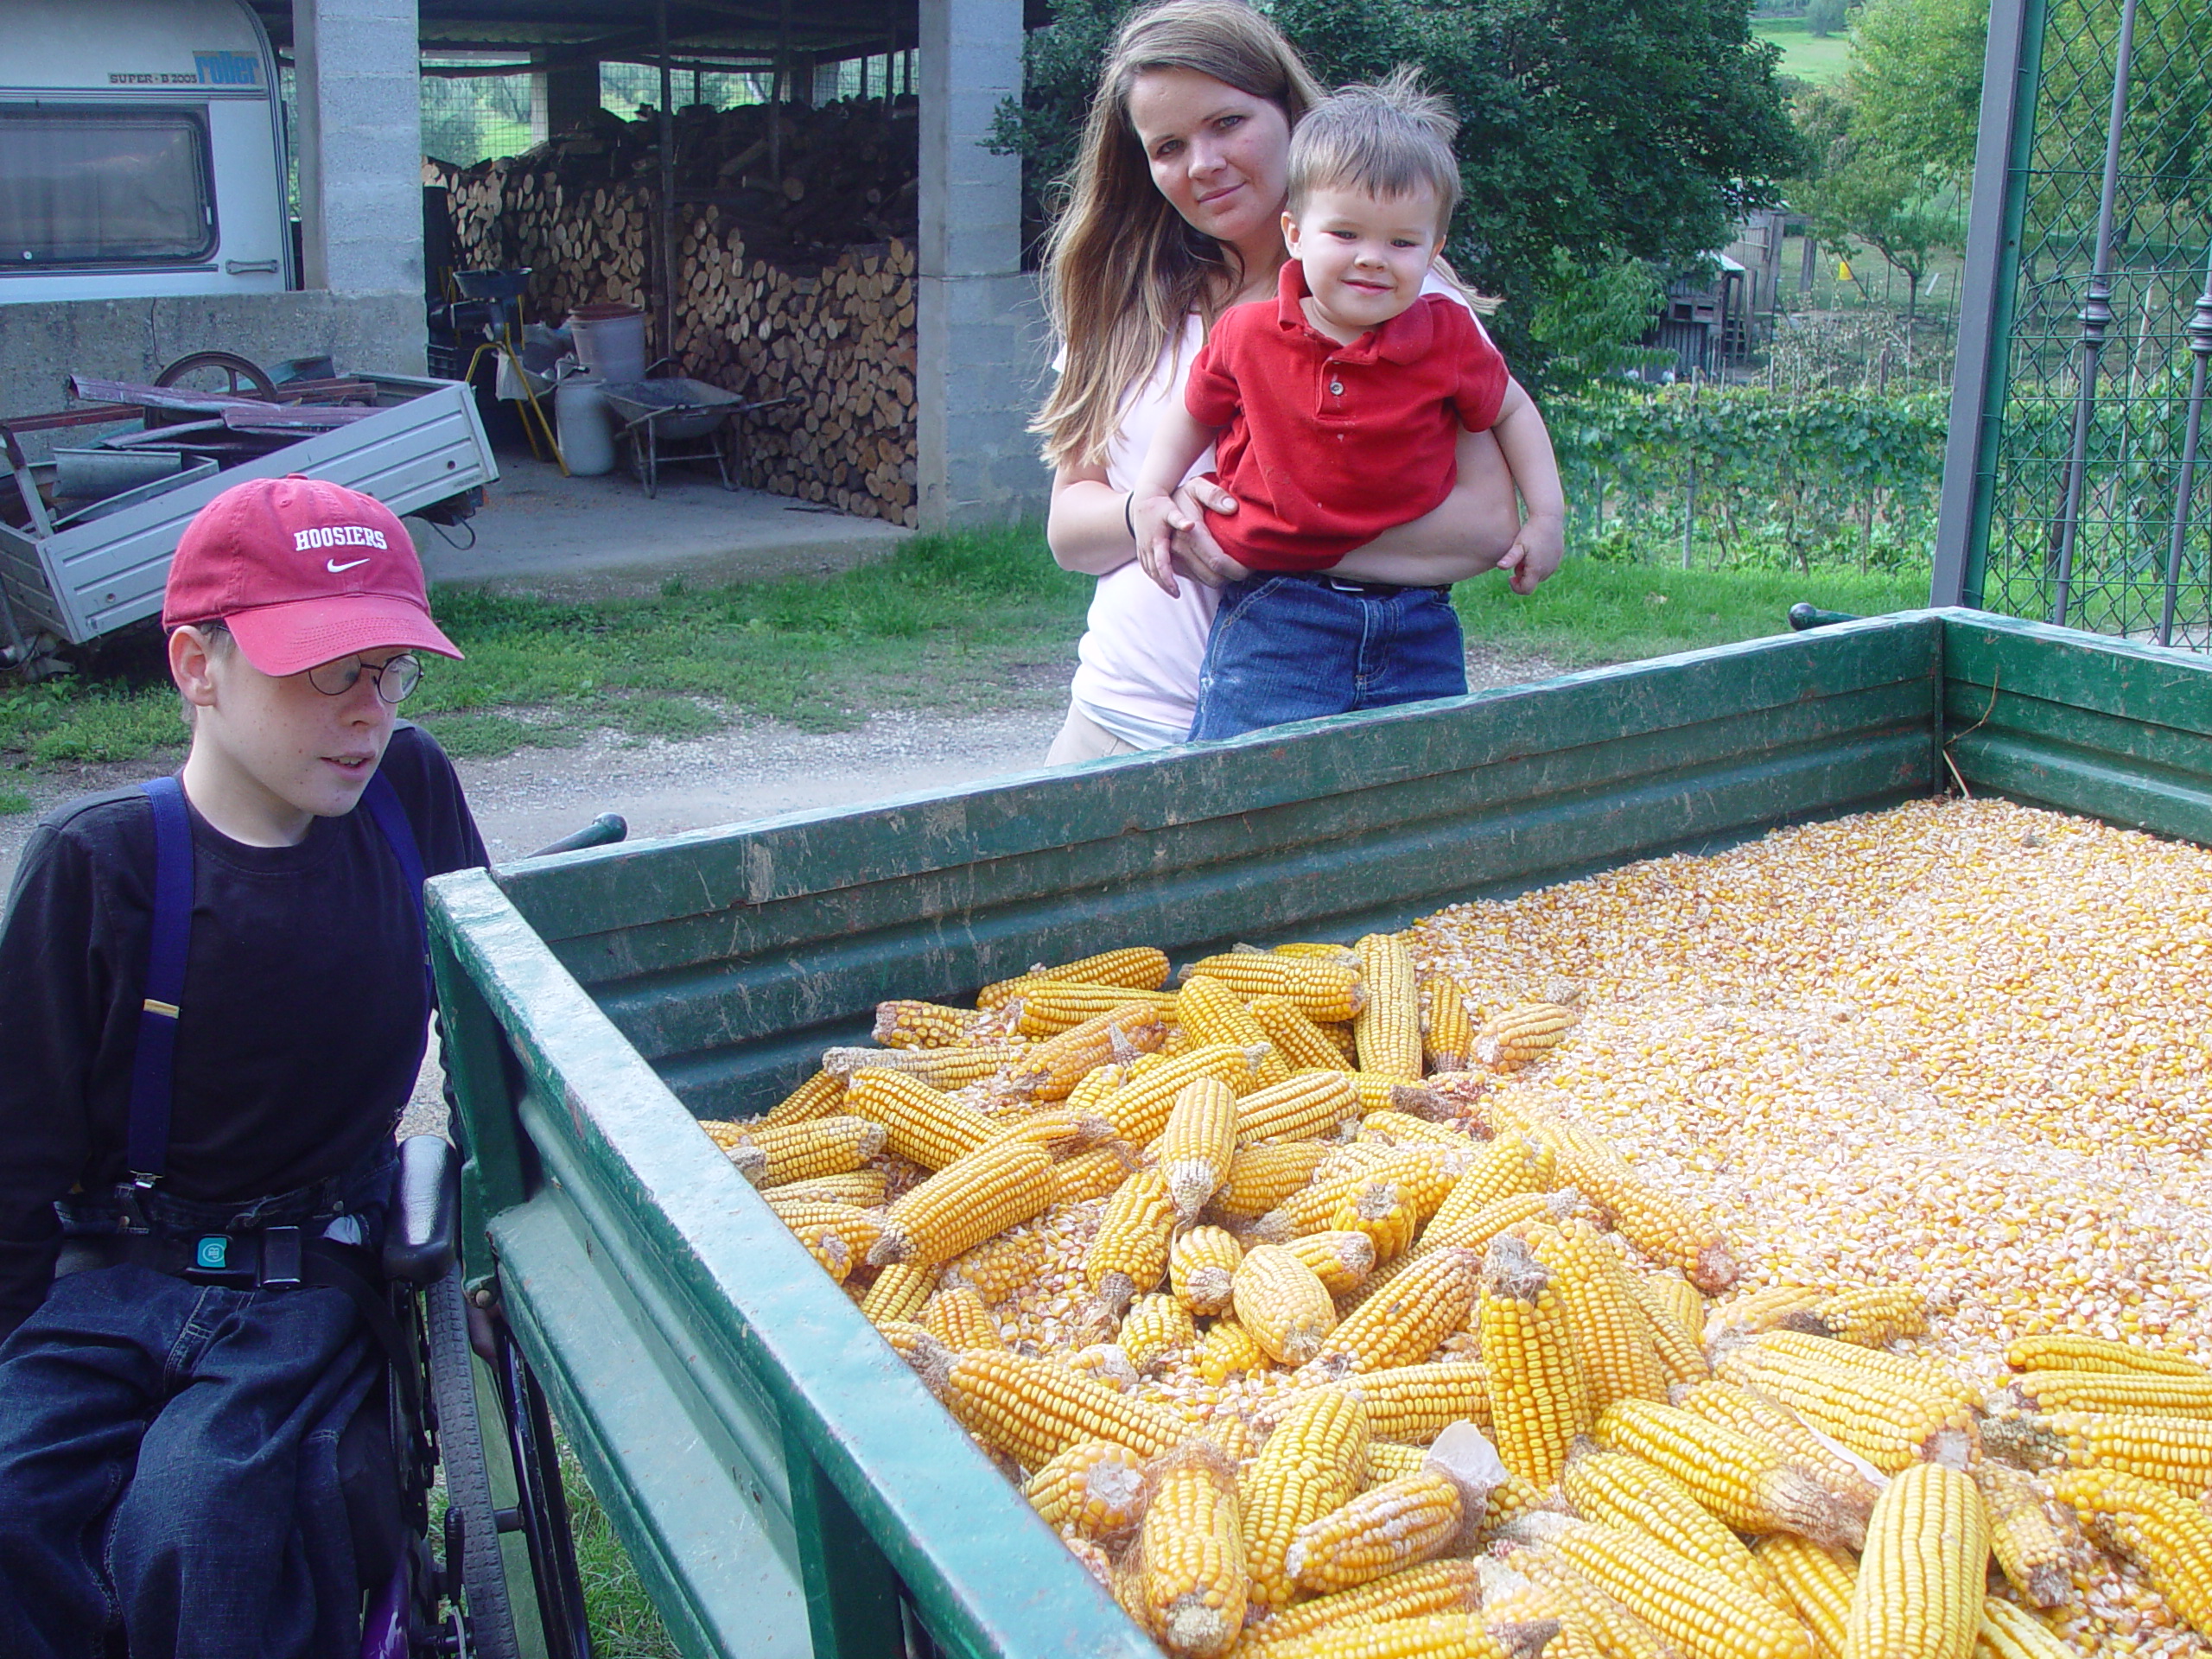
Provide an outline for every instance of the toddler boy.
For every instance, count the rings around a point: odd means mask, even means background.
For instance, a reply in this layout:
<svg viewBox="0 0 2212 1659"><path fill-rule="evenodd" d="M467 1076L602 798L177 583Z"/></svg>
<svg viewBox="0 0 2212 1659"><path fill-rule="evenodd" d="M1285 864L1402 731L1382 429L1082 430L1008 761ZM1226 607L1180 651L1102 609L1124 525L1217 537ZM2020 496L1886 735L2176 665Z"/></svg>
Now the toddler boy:
<svg viewBox="0 0 2212 1659"><path fill-rule="evenodd" d="M434 741L394 713L421 673L417 652L461 656L430 618L420 564L397 518L369 496L296 476L238 484L203 508L177 547L164 595L169 667L193 727L189 754L178 777L78 799L47 817L25 850L0 931L0 1654L80 1659L119 1634L137 1658L274 1659L355 1652L361 1636L353 1554L336 1485L336 1440L383 1363L339 1274L372 1284L396 1124L416 1079L430 1007L419 897L421 877L486 861L456 776Z"/></svg>
<svg viewBox="0 0 2212 1659"><path fill-rule="evenodd" d="M1432 512L1452 489L1458 430L1492 430L1529 512L1519 537L1502 560L1525 593L1555 569L1563 550L1564 504L1543 420L1465 304L1425 288L1461 192L1448 112L1403 70L1379 87L1348 87L1313 108L1292 135L1283 236L1289 252L1276 298L1230 309L1193 364L1182 409L1164 416L1135 484L1130 512L1144 568L1170 592L1169 540L1184 527L1171 494L1207 443L1217 443L1217 481L1239 499L1235 514L1209 516L1208 525L1227 555L1255 574L1227 585L1209 638L1193 739L1218 738L1287 721L1465 693L1464 646L1446 585L1403 588L1333 578L1328 568L1384 531Z"/></svg>

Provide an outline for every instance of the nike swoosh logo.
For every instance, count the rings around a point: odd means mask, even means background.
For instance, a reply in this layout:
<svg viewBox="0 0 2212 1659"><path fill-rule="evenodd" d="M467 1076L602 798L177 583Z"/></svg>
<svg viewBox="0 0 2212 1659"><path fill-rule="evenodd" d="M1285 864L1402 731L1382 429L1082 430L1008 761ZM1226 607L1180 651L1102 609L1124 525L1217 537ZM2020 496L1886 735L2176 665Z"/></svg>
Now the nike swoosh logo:
<svg viewBox="0 0 2212 1659"><path fill-rule="evenodd" d="M326 560L326 569L331 574L340 574L369 563L369 559L365 558L341 563L333 561Z"/></svg>

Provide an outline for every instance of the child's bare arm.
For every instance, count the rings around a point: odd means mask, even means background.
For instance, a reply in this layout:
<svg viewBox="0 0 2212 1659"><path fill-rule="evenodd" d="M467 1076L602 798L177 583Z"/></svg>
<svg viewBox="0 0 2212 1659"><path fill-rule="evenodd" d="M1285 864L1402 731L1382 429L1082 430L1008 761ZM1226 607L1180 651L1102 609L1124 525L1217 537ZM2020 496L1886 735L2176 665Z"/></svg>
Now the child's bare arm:
<svg viewBox="0 0 2212 1659"><path fill-rule="evenodd" d="M1548 430L1535 404L1517 381L1510 381L1503 406L1492 429L1528 512L1512 546L1498 562L1498 568L1510 572L1510 586L1515 593L1527 594L1555 571L1564 556L1564 493Z"/></svg>
<svg viewBox="0 0 2212 1659"><path fill-rule="evenodd" d="M1175 504L1173 497L1193 463L1214 439L1217 429L1200 422L1178 402L1165 409L1135 481L1128 510L1140 560L1147 575L1172 597L1179 592L1172 569L1172 543L1174 533L1194 528L1191 516Z"/></svg>

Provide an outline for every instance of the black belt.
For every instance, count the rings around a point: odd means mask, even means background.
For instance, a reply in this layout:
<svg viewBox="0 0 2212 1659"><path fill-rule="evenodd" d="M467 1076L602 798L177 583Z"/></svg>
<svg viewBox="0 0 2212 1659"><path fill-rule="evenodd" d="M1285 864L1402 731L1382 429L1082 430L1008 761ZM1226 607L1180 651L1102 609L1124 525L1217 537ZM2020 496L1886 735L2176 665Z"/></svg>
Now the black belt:
<svg viewBox="0 0 2212 1659"><path fill-rule="evenodd" d="M1338 593L1372 599L1389 599L1408 592L1449 594L1450 584L1405 585L1357 581L1337 576L1326 572L1291 572L1284 574L1296 580L1323 585Z"/></svg>

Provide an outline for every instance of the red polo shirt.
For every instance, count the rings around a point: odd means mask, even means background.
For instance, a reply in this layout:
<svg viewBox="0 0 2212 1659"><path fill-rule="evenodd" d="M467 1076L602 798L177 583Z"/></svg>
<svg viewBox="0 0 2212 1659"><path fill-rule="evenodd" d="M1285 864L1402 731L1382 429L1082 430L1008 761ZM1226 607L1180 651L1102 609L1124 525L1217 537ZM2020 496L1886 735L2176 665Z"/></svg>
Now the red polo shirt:
<svg viewBox="0 0 2212 1659"><path fill-rule="evenodd" d="M1195 360L1186 385L1185 406L1195 419L1218 429L1216 479L1241 502L1234 515L1209 515L1209 525L1228 555L1253 569L1281 573L1325 569L1384 530L1425 515L1445 499L1455 481L1457 430L1486 430L1497 422L1510 379L1505 363L1466 308L1443 295L1423 295L1404 313L1345 346L1312 327L1300 306L1309 292L1302 268L1294 259L1282 266L1278 299L1236 306L1224 315Z"/></svg>

